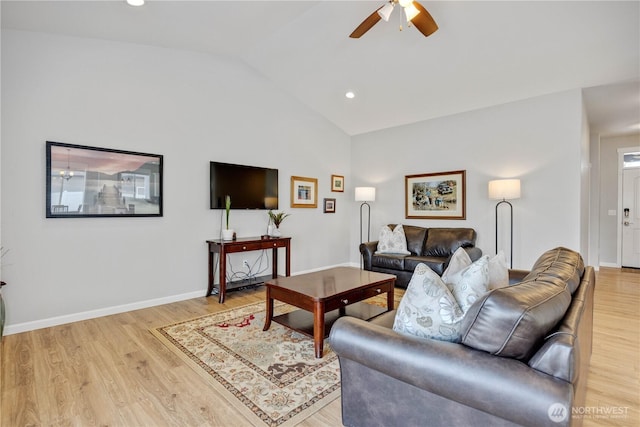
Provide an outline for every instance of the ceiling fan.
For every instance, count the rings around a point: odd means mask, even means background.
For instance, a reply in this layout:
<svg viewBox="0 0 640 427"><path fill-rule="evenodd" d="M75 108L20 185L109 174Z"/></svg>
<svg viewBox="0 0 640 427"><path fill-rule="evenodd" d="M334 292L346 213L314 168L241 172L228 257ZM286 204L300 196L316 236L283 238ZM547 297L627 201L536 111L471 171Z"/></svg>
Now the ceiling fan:
<svg viewBox="0 0 640 427"><path fill-rule="evenodd" d="M393 10L397 3L401 6L408 22L411 23L426 37L435 32L438 28L437 24L427 10L421 4L416 1L406 0L389 0L388 3L379 8L369 16L351 33L349 37L354 38L359 38L369 30L381 19L388 21Z"/></svg>

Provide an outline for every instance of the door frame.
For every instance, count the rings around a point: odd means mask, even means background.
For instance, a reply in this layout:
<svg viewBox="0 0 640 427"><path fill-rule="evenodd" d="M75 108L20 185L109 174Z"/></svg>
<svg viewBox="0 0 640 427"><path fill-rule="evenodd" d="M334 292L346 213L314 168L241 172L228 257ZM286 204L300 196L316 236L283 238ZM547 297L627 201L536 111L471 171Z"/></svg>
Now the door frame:
<svg viewBox="0 0 640 427"><path fill-rule="evenodd" d="M621 268L622 264L622 222L623 208L622 204L623 192L622 188L623 184L624 157L625 154L627 154L640 151L640 146L633 146L631 147L626 147L618 148L618 182L617 197L618 201L617 203L618 207L617 212L617 241L616 245L617 251L616 256L617 258L616 263L618 268ZM636 169L634 168L626 168L629 169Z"/></svg>

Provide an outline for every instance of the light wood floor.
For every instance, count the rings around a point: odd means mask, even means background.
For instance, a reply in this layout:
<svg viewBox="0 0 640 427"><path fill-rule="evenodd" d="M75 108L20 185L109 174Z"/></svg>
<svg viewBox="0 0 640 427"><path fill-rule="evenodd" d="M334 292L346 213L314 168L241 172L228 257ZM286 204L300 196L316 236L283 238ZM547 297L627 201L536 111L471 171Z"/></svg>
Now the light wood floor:
<svg viewBox="0 0 640 427"><path fill-rule="evenodd" d="M150 328L246 304L264 299L264 288L255 290L229 293L225 304L220 305L214 297L197 299L4 337L1 353L0 426L28 426L244 426L249 422L236 412L197 374L184 364L149 333ZM588 384L587 407L607 411L626 412L622 415L586 418L585 426L640 426L640 341L640 273L603 267L597 275L594 336L594 347ZM303 427L341 426L339 398L299 425Z"/></svg>

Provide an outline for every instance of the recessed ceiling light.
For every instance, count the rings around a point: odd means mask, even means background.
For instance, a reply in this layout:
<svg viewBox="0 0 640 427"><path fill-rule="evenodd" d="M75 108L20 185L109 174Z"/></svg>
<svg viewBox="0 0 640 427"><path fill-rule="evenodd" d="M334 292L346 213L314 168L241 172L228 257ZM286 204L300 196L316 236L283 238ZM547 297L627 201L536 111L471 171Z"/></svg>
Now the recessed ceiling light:
<svg viewBox="0 0 640 427"><path fill-rule="evenodd" d="M145 1L146 0L126 0L127 4L128 4L131 6L140 6L144 5Z"/></svg>
<svg viewBox="0 0 640 427"><path fill-rule="evenodd" d="M345 93L345 97L349 99L351 99L355 98L355 93L351 91L349 91Z"/></svg>

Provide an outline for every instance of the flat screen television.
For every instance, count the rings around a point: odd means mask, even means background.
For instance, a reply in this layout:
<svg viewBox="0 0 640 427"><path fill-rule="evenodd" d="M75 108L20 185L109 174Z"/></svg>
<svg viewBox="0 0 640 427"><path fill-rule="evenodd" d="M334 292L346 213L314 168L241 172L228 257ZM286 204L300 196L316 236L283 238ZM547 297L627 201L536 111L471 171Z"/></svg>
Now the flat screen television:
<svg viewBox="0 0 640 427"><path fill-rule="evenodd" d="M217 162L210 162L210 209L225 209L225 198L228 194L231 198L231 209L278 209L278 170L267 168Z"/></svg>

